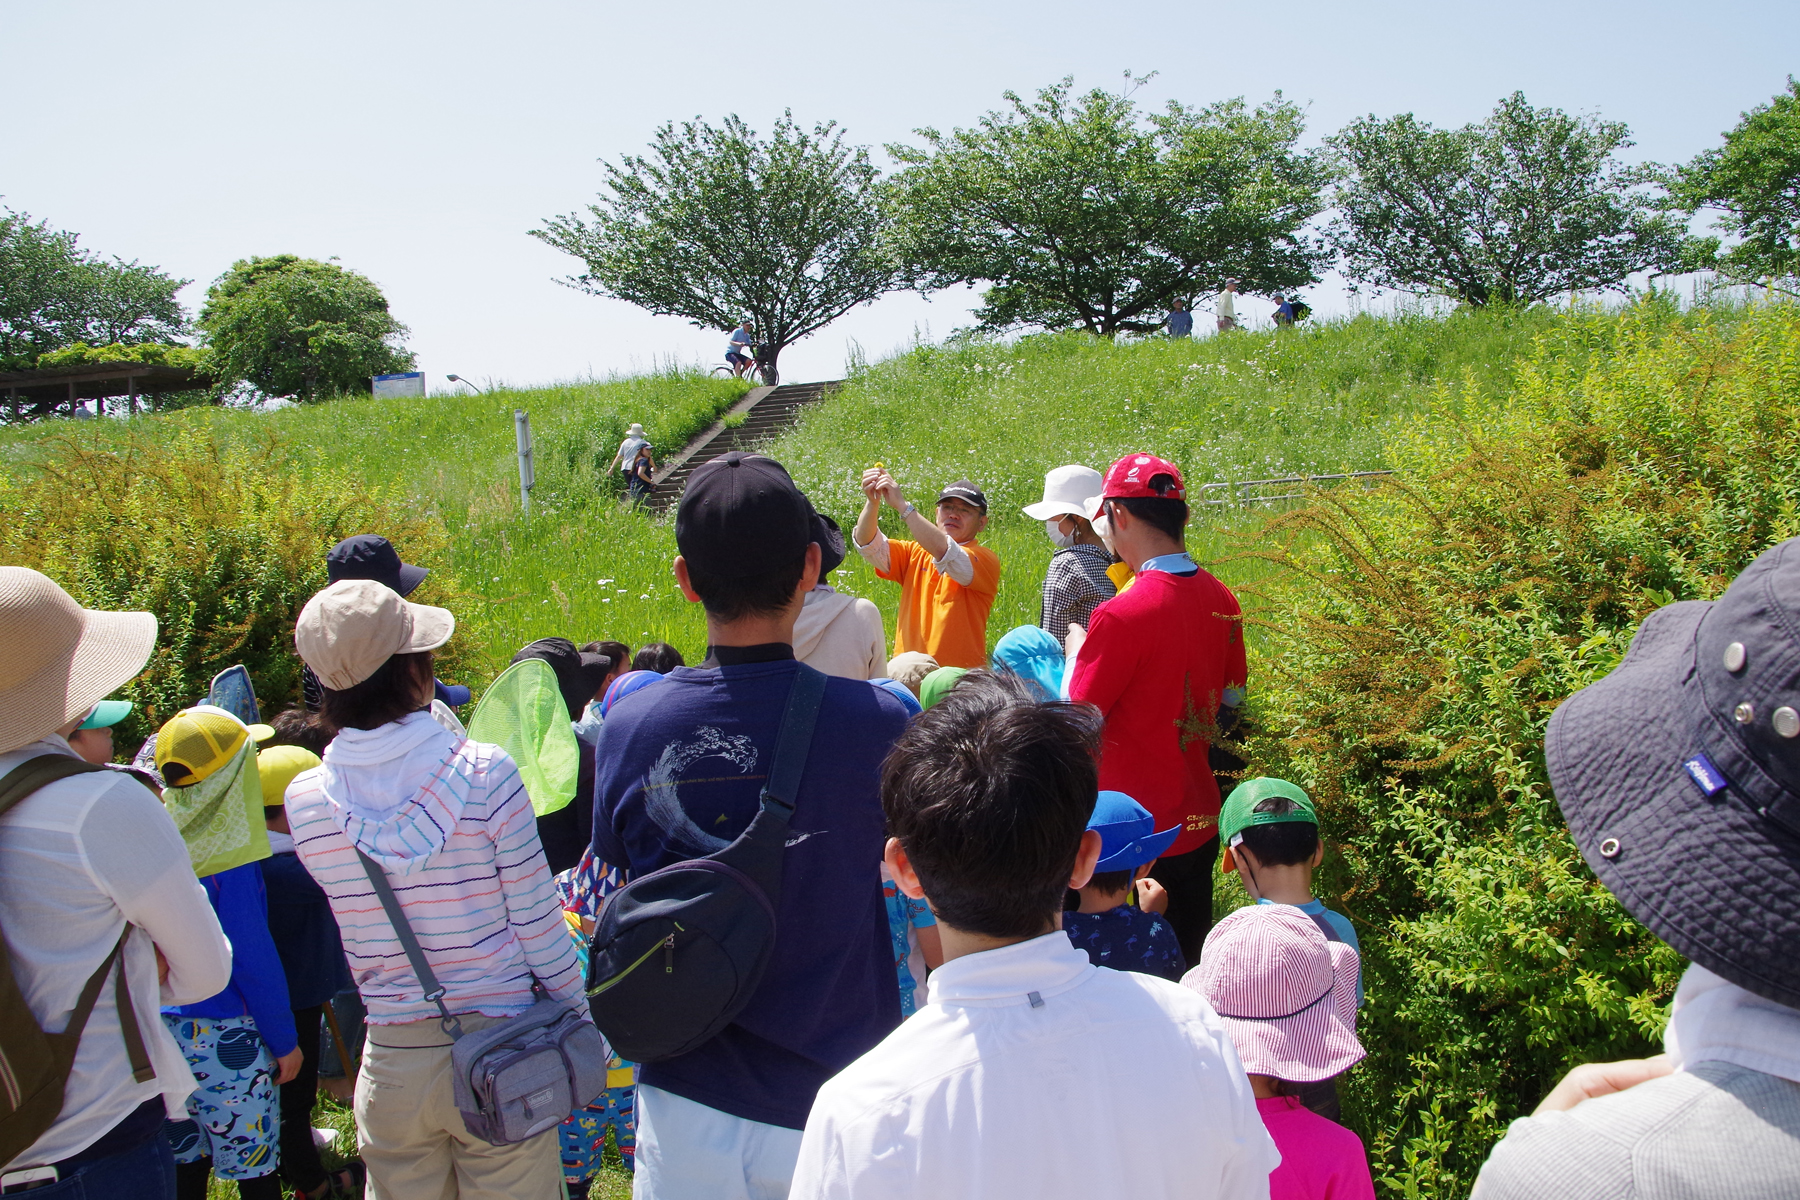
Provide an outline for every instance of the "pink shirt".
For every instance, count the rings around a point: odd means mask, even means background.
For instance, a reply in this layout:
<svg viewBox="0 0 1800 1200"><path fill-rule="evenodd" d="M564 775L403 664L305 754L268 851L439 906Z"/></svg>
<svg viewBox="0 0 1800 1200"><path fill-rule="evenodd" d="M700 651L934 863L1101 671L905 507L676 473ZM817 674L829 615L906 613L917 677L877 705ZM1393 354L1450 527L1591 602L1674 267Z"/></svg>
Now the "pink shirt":
<svg viewBox="0 0 1800 1200"><path fill-rule="evenodd" d="M1369 1166L1361 1140L1354 1132L1306 1109L1297 1097L1257 1098L1258 1113L1281 1155L1281 1163L1269 1176L1270 1200L1373 1200L1374 1194Z"/></svg>

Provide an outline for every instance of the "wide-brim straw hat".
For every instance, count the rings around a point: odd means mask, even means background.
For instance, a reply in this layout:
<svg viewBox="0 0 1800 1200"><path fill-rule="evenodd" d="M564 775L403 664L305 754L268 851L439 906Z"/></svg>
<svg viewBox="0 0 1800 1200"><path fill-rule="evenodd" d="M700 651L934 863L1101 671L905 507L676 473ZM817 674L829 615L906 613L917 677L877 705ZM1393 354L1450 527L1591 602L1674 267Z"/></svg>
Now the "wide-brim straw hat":
<svg viewBox="0 0 1800 1200"><path fill-rule="evenodd" d="M1205 938L1200 964L1185 975L1181 983L1205 996L1222 1020L1246 1072L1298 1083L1316 1082L1338 1075L1367 1054L1354 1032L1359 957L1346 943L1329 941L1308 915L1292 905L1254 904L1226 915Z"/></svg>
<svg viewBox="0 0 1800 1200"><path fill-rule="evenodd" d="M1681 954L1723 978L1772 1001L1800 1009L1800 725L1800 537L1780 543L1754 560L1717 601L1683 601L1660 608L1645 618L1623 660L1603 679L1575 693L1554 712L1545 734L1548 775L1571 834L1590 867L1630 914Z"/></svg>
<svg viewBox="0 0 1800 1200"><path fill-rule="evenodd" d="M114 612L84 609L48 576L26 567L0 567L0 724L0 753L23 747L88 714L94 706L142 671L153 649L158 629L155 615L145 612Z"/></svg>

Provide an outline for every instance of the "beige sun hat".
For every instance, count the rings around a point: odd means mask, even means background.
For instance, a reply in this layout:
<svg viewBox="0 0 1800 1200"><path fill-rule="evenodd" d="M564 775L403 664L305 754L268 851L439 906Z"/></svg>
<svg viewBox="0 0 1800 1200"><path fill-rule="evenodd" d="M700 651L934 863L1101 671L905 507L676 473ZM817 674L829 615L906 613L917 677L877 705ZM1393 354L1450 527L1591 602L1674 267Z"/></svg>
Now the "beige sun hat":
<svg viewBox="0 0 1800 1200"><path fill-rule="evenodd" d="M329 690L345 690L365 681L393 655L438 649L448 641L456 629L454 616L445 609L408 602L384 584L373 580L342 580L315 594L303 608L296 624L295 641L299 655Z"/></svg>
<svg viewBox="0 0 1800 1200"><path fill-rule="evenodd" d="M148 612L110 612L84 609L48 576L27 567L0 566L0 752L7 752L29 744L78 719L142 670L156 643L157 619Z"/></svg>
<svg viewBox="0 0 1800 1200"><path fill-rule="evenodd" d="M1045 475L1044 500L1023 507L1024 514L1035 520L1043 521L1063 515L1071 515L1086 519L1090 511L1083 507L1087 498L1103 490L1103 478L1098 471L1079 465L1067 465L1054 468Z"/></svg>

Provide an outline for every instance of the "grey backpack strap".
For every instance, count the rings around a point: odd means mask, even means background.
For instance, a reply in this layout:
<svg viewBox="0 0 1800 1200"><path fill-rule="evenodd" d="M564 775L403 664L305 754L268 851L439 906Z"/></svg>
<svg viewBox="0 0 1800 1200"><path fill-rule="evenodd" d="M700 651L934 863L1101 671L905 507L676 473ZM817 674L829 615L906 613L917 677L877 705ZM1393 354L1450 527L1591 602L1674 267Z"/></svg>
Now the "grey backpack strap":
<svg viewBox="0 0 1800 1200"><path fill-rule="evenodd" d="M804 664L800 664L792 682L768 777L759 799L764 809L775 808L783 818L792 818L828 676Z"/></svg>
<svg viewBox="0 0 1800 1200"><path fill-rule="evenodd" d="M402 947L424 991L424 999L436 1003L441 1013L441 1025L445 1032L455 1040L463 1035L459 1019L448 1010L444 1002L446 990L438 981L394 892L383 868L358 847L357 854Z"/></svg>

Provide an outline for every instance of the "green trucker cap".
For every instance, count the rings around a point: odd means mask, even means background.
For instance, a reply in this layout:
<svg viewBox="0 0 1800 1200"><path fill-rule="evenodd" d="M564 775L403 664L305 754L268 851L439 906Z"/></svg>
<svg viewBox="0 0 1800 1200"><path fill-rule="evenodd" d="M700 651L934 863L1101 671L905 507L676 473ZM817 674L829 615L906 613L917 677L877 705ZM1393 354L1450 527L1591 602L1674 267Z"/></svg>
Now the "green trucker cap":
<svg viewBox="0 0 1800 1200"><path fill-rule="evenodd" d="M107 699L98 702L93 711L77 728L85 730L109 727L118 724L132 711L133 703L126 701Z"/></svg>
<svg viewBox="0 0 1800 1200"><path fill-rule="evenodd" d="M1316 810L1307 793L1295 784L1277 778L1262 777L1244 781L1231 792L1220 813L1219 826L1222 845L1229 848L1245 828L1256 825L1299 822L1317 825Z"/></svg>

